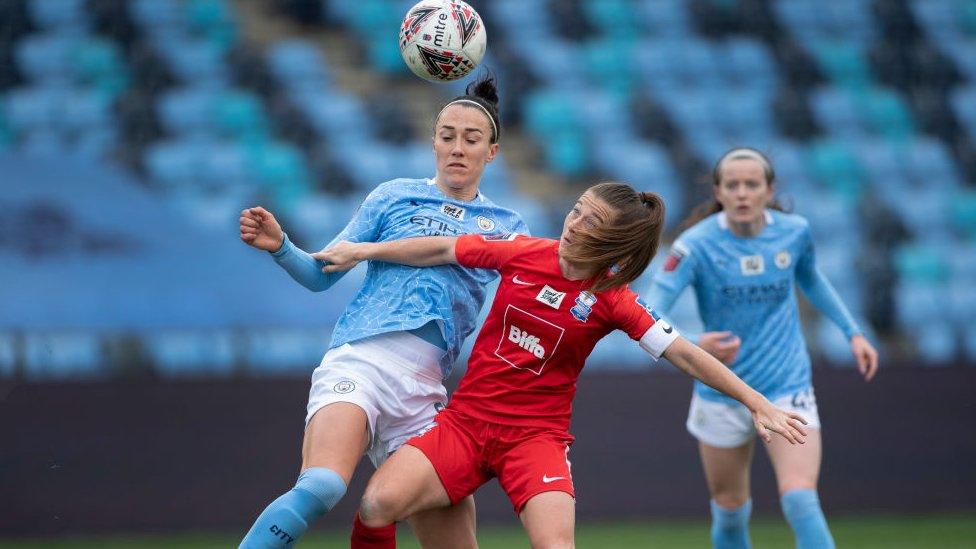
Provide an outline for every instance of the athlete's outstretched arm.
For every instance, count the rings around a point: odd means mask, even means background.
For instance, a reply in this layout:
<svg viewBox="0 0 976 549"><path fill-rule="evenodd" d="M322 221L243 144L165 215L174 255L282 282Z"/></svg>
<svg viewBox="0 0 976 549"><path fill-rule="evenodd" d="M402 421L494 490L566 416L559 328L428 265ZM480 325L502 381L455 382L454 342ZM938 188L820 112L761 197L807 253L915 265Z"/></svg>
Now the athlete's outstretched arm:
<svg viewBox="0 0 976 549"><path fill-rule="evenodd" d="M730 370L705 351L681 337L677 337L662 355L678 368L706 384L734 398L744 404L751 411L754 423L758 433L767 442L771 441L770 431L779 434L792 444L803 443L806 433L801 426L807 422L799 414L783 411L775 406L759 393L750 387Z"/></svg>
<svg viewBox="0 0 976 549"><path fill-rule="evenodd" d="M261 207L254 207L243 210L240 217L240 238L249 245L258 249L270 252L278 264L283 267L293 279L312 291L321 291L329 289L342 274L326 274L321 271L322 265L317 262L306 252L296 246L289 240L272 213Z"/></svg>
<svg viewBox="0 0 976 549"><path fill-rule="evenodd" d="M361 261L373 260L422 267L457 263L455 252L456 237L433 236L412 238L383 242L367 242L357 243L342 241L310 256L327 264L321 271L328 273L343 272L352 268Z"/></svg>

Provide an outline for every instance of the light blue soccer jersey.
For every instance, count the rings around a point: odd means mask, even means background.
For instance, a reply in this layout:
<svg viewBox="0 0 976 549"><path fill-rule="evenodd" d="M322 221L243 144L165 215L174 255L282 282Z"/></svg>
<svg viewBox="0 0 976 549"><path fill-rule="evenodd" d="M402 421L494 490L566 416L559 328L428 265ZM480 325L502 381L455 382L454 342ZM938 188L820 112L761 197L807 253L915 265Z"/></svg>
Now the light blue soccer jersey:
<svg viewBox="0 0 976 549"><path fill-rule="evenodd" d="M464 339L474 330L478 314L486 297L486 285L498 275L495 270L463 268L454 264L421 268L370 260L363 285L338 320L333 332L330 348L379 334L396 331L415 330L434 320L439 326L448 350L440 366L444 378L449 375ZM498 206L480 193L471 201L466 202L446 197L432 179L396 179L380 185L369 194L347 225L328 246L342 240L354 242L381 242L421 236L455 236L463 234L528 234L527 228L516 211ZM316 291L327 289L345 273L321 273L322 264L286 240L285 246L273 255L295 280Z"/></svg>
<svg viewBox="0 0 976 549"><path fill-rule="evenodd" d="M720 212L703 220L689 229L676 240L662 268L656 275L647 299L658 311L667 312L686 286L693 285L706 331L730 331L741 338L741 348L732 370L748 384L771 400L811 386L810 360L801 329L794 283L798 284L813 304L843 330L848 339L861 331L856 323L816 264L813 244L807 220L797 215L767 209L766 225L759 235L749 238L737 237L729 228L725 214ZM733 399L697 381L694 390L703 398L732 403Z"/></svg>

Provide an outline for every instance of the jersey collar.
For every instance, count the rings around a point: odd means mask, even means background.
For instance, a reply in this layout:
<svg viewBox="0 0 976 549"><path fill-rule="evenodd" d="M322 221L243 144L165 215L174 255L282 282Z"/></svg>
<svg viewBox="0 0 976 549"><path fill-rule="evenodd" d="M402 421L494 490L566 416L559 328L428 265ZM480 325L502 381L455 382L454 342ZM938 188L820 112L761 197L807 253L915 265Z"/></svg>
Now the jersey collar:
<svg viewBox="0 0 976 549"><path fill-rule="evenodd" d="M720 211L717 215L717 221L721 229L725 230L729 230L729 224L727 219L727 215L725 211ZM765 222L768 226L774 224L775 220L770 210L765 208L764 213Z"/></svg>

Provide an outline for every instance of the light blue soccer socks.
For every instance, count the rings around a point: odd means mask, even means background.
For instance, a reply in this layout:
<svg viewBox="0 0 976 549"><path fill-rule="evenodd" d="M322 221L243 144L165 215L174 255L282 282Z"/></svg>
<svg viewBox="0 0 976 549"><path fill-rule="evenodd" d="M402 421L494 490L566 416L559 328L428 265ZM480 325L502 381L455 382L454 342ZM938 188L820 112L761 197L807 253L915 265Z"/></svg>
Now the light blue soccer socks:
<svg viewBox="0 0 976 549"><path fill-rule="evenodd" d="M781 497L781 505L784 515L794 531L797 549L834 549L835 545L822 510L816 490L810 489L798 489L786 492Z"/></svg>
<svg viewBox="0 0 976 549"><path fill-rule="evenodd" d="M339 475L330 469L318 467L306 469L299 477L295 487L275 500L263 511L240 544L241 549L266 549L291 547L305 532L309 524L326 513L341 499L347 488L345 483Z"/></svg>
<svg viewBox="0 0 976 549"><path fill-rule="evenodd" d="M752 508L752 502L750 498L741 506L734 509L726 509L719 506L713 499L710 503L712 516L711 538L714 549L749 549L751 545L749 538L748 524Z"/></svg>

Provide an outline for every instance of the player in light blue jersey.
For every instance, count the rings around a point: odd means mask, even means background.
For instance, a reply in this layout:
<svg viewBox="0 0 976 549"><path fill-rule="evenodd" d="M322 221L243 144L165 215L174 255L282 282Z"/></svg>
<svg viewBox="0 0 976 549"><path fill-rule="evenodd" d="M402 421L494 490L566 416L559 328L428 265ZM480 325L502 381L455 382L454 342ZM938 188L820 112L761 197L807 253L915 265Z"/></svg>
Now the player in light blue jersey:
<svg viewBox="0 0 976 549"><path fill-rule="evenodd" d="M706 332L700 336L699 345L727 365L743 380L779 407L800 413L806 419L809 435L805 445L788 445L776 440L765 444L777 477L783 512L795 532L798 548L829 548L834 546L816 491L821 459L820 424L812 386L810 359L803 339L794 287L798 284L813 305L844 331L861 373L868 382L877 370L877 354L816 264L812 239L806 219L782 212L773 198L774 171L768 159L755 149L742 148L729 151L719 160L713 172L714 200L700 206L685 225L692 225L675 242L647 297L663 313L670 309L681 292L690 284L694 289ZM755 436L749 414L743 406L697 381L686 427L699 441L700 454L711 498L713 546L723 549L749 547L748 521L751 510L749 472Z"/></svg>
<svg viewBox="0 0 976 549"><path fill-rule="evenodd" d="M304 533L310 522L330 510L343 495L363 453L377 466L406 440L429 428L436 413L448 398L442 380L448 376L465 338L474 330L477 316L485 298L487 284L497 276L496 271L449 266L421 269L389 263L370 262L363 286L336 323L329 350L313 373L302 450L302 471L294 488L271 503L256 520L240 547L288 547ZM436 168L435 179L397 179L378 186L362 203L347 226L333 241L380 242L415 236L528 233L518 213L494 204L478 190L485 165L497 155L500 129L494 80L489 76L469 86L466 95L454 99L443 108L435 121L433 143ZM291 243L271 213L259 207L241 212L241 239L253 247L267 251L295 280L314 291L327 290L343 273L322 273L323 264ZM473 499L468 498L454 507L417 514L410 522L422 544L429 547L476 547ZM387 529L364 532L381 544L394 540L394 525ZM363 528L357 516L354 531Z"/></svg>

